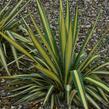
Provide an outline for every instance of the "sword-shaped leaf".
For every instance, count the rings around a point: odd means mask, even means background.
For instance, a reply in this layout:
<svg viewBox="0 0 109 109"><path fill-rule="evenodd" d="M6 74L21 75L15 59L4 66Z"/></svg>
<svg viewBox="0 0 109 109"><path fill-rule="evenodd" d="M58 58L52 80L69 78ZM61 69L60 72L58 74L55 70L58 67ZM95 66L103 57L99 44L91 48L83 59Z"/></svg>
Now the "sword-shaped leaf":
<svg viewBox="0 0 109 109"><path fill-rule="evenodd" d="M90 77L85 77L85 80L91 83L92 84L96 85L96 86L101 88L106 91L109 92L109 86L108 86L102 82L97 80Z"/></svg>
<svg viewBox="0 0 109 109"><path fill-rule="evenodd" d="M17 67L19 68L19 62L17 58L18 58L17 52L14 46L12 45L11 44L11 48L14 58L15 58ZM7 34L14 40L15 40L9 32L7 30Z"/></svg>
<svg viewBox="0 0 109 109"><path fill-rule="evenodd" d="M87 74L91 74L91 73L101 69L102 68L108 65L109 65L109 62L106 62L106 63L96 66L98 67L92 68L87 72Z"/></svg>
<svg viewBox="0 0 109 109"><path fill-rule="evenodd" d="M66 6L67 4L66 9L66 21L65 19L66 23L66 29L68 35L70 24L70 13L69 4L69 0L66 0Z"/></svg>
<svg viewBox="0 0 109 109"><path fill-rule="evenodd" d="M86 94L84 89L83 80L82 82L82 77L79 73L79 71L78 73L75 69L72 73L73 73L73 79L75 86L77 89L77 90L82 102L85 109L88 109L87 99L86 98Z"/></svg>
<svg viewBox="0 0 109 109"><path fill-rule="evenodd" d="M73 49L72 54L72 62L74 65L75 59L76 58L75 55L76 55L75 50L77 43L79 31L78 18L78 6L77 4L76 9L73 23L72 35L73 33L72 37L73 37L72 41L73 45L71 46L73 46L72 51Z"/></svg>
<svg viewBox="0 0 109 109"><path fill-rule="evenodd" d="M24 19L24 23L26 24L28 31L33 43L36 48L36 50L37 48L39 52L48 65L51 67L52 71L55 71L53 72L57 73L57 69L56 69L54 64L51 60L47 53L41 45L37 39L34 35L34 34L31 29L28 25Z"/></svg>
<svg viewBox="0 0 109 109"><path fill-rule="evenodd" d="M79 61L81 55L87 44L92 37L95 30L96 25L98 20L100 16L100 13L102 12L100 12L97 17L95 22L91 30L88 35L84 41L84 42L80 50L79 54L78 54L76 59L75 66L77 69Z"/></svg>
<svg viewBox="0 0 109 109"><path fill-rule="evenodd" d="M60 69L56 58L54 54L53 53L52 49L50 48L49 44L46 39L45 37L35 22L33 16L30 14L31 19L34 26L36 30L40 36L40 38L41 38L43 42L50 54L57 67L59 70L60 72Z"/></svg>
<svg viewBox="0 0 109 109"><path fill-rule="evenodd" d="M50 87L47 94L46 95L45 99L43 103L43 105L45 105L49 98L52 92L53 92L54 86L53 85L51 86Z"/></svg>
<svg viewBox="0 0 109 109"><path fill-rule="evenodd" d="M98 108L96 109L101 109L97 103L95 102L93 98L90 98L92 97L88 94L86 94L86 96L89 102L94 105L94 107Z"/></svg>
<svg viewBox="0 0 109 109"><path fill-rule="evenodd" d="M9 41L10 45L11 44L17 49L23 53L31 59L36 62L36 61L30 53L28 52L16 42L12 39L10 38L6 35L4 33L0 32L0 35L8 41Z"/></svg>
<svg viewBox="0 0 109 109"><path fill-rule="evenodd" d="M47 34L47 39L49 42L51 48L56 57L57 57L56 46L55 40L52 34L48 20L45 13L44 9L39 0L36 0L36 1L38 8L41 18L42 21Z"/></svg>
<svg viewBox="0 0 109 109"><path fill-rule="evenodd" d="M66 28L65 21L64 17L63 12L62 0L60 0L60 12L59 23L60 27L59 25L60 29L59 28L60 32L59 30L60 34L60 39L59 37L60 41L60 45L61 49L62 61L64 65L64 57L65 53L66 39L67 39L66 34L67 36L66 32Z"/></svg>
<svg viewBox="0 0 109 109"><path fill-rule="evenodd" d="M100 55L94 55L96 56L92 56L91 58L88 58L90 59L86 61L88 62L80 69L78 70L82 72L86 67L87 69L87 65L88 66L94 61L99 58L100 58Z"/></svg>
<svg viewBox="0 0 109 109"><path fill-rule="evenodd" d="M67 43L66 44L65 57L65 83L67 83L68 76L71 65L72 57L72 39L73 41L72 36L72 23L70 23L70 29L68 33L69 33L68 36Z"/></svg>
<svg viewBox="0 0 109 109"><path fill-rule="evenodd" d="M102 99L102 98L97 92L93 92L95 91L90 89L91 88L86 88L87 92L91 95L94 97L92 98L94 98L105 105L107 105L104 99Z"/></svg>
<svg viewBox="0 0 109 109"><path fill-rule="evenodd" d="M54 79L52 80L56 80L61 86L61 83L59 79L57 77L53 72L46 69L41 66L35 59L31 54L18 44L16 43L18 42L16 42L10 38L6 35L1 32L0 31L0 35L6 39L8 41L17 49L23 53L31 59L36 63L35 67L39 70L43 72L41 73L43 73L48 77Z"/></svg>
<svg viewBox="0 0 109 109"><path fill-rule="evenodd" d="M90 59L93 59L90 57L93 57L93 55L97 48L98 47L100 46L101 42L106 35L107 32L105 32L102 36L97 42L92 49L84 61L80 64L79 68L80 72L82 67L83 68L87 63Z"/></svg>
<svg viewBox="0 0 109 109"><path fill-rule="evenodd" d="M1 43L0 44L0 57L2 64L6 70L8 75L11 75L8 69L7 65L6 58L4 54L4 51L3 51Z"/></svg>

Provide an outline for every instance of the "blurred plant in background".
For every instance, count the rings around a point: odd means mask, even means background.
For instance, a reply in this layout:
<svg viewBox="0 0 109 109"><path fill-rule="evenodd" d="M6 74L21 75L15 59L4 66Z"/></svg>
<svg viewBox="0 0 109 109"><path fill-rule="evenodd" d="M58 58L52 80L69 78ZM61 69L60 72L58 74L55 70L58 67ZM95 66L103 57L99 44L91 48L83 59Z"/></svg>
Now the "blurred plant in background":
<svg viewBox="0 0 109 109"><path fill-rule="evenodd" d="M4 6L4 8L0 10L0 32L7 34L6 30L7 31L9 31L18 32L19 30L20 23L19 23L21 19L17 20L19 19L16 18L17 16L23 9L28 3L30 0L26 0L26 2L23 1L25 0L20 0L15 6L11 7L10 6L11 0ZM7 61L6 57L7 59L10 52L10 54L12 53L12 56L13 54L15 60L16 60L17 67L19 68L19 63L17 59L18 55L16 49L15 50L14 46L8 44L6 40L3 39L3 37L0 37L0 63L4 66L6 70L8 75L10 75L10 73L7 66ZM9 52L7 55L7 50L8 48L8 52ZM12 52L11 53L10 50L11 49ZM14 39L13 37L10 38ZM10 48L9 47L10 45Z"/></svg>

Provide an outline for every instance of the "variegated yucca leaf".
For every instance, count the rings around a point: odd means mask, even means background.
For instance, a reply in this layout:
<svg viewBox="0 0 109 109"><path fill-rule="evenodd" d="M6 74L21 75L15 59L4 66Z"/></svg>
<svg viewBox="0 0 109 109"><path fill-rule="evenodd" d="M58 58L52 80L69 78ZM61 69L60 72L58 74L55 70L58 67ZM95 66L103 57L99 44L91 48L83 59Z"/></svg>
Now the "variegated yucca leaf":
<svg viewBox="0 0 109 109"><path fill-rule="evenodd" d="M18 27L19 29L19 21L17 21L16 17L23 9L28 3L30 0L26 0L26 4L24 0L19 0L19 1L16 5L11 8L10 6L11 0L3 7L4 8L0 10L0 32L4 33L9 35L11 33L5 31L11 31L15 32L19 31L17 29ZM6 60L7 51L6 46L8 46L8 45L1 36L0 34L0 41L1 45L0 47L1 53L0 57L2 65L3 65L6 70L8 75L10 75L10 73L7 66L7 58ZM16 61L16 64L19 69L19 63L17 59L18 58L18 54L15 48L13 47L15 46L10 45L12 51L12 55ZM11 36L11 38L15 40L14 37ZM5 46L5 49L3 49L3 46ZM15 27L17 26L17 28Z"/></svg>
<svg viewBox="0 0 109 109"><path fill-rule="evenodd" d="M66 12L64 15L64 9L62 0L59 0L60 4L59 19L59 23L58 35L54 35L48 19L44 8L41 3L41 0L36 0L37 7L40 15L42 26L43 24L44 28L40 28L40 27L35 20L35 17L29 12L29 17L32 22L32 28L26 21L25 17L22 17L24 25L23 29L29 37L28 39L21 34L16 33L8 30L9 34L4 33L0 31L0 35L16 48L18 50L24 54L16 59L16 54L15 56L16 60L22 58L26 56L31 60L32 64L37 70L36 72L23 74L19 75L8 76L0 77L0 78L11 79L10 88L11 92L9 97L15 97L16 103L20 103L33 101L42 102L44 106L47 105L51 106L51 109L56 109L60 102L66 103L68 105L68 109L70 109L73 104L77 106L81 106L85 109L89 109L93 107L99 109L101 108L98 102L102 103L106 107L108 106L109 92L109 86L106 82L102 80L102 75L108 75L109 71L105 71L105 66L109 65L109 62L98 64L94 64L95 60L100 60L101 56L98 51L98 49L101 44L101 42L105 36L106 36L107 32L102 35L89 52L86 52L87 46L95 31L96 25L99 19L100 13L98 15L94 23L93 24L92 28L86 37L79 51L78 48L79 32L80 28L79 23L79 11L77 3L75 13L73 21L70 12L70 7L69 2L70 1L66 0ZM9 65L15 62L16 61L12 61Z"/></svg>

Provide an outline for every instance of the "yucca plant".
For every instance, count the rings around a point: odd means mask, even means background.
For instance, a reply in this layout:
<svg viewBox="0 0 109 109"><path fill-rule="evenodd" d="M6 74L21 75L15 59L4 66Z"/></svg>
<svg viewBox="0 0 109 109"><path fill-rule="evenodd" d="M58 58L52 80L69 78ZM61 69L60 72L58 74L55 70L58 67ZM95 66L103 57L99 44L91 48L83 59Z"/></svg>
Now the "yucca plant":
<svg viewBox="0 0 109 109"><path fill-rule="evenodd" d="M30 13L30 17L32 22L34 26L35 31L34 33L23 18L25 24L27 28L28 34L30 36L32 43L33 41L32 49L30 46L30 52L33 48L35 49L34 53L30 53L24 46L22 46L16 41L10 38L11 34L9 36L1 32L0 33L1 36L8 41L17 49L23 53L25 55L31 60L33 61L33 64L37 71L33 73L29 73L18 75L8 76L2 77L0 78L5 78L12 79L12 80L9 85L11 90L10 94L12 94L8 97L14 97L16 101L16 104L33 101L42 102L43 102L43 106L47 105L48 104L50 105L51 109L57 109L60 104L62 103L66 103L68 107L68 109L71 109L71 106L74 105L82 107L84 107L84 109L89 109L93 107L97 109L101 109L100 105L99 104L101 103L105 106L109 106L108 101L109 103L109 86L102 80L102 76L107 75L109 74L109 72L104 69L105 66L109 65L109 61L103 64L94 64L95 61L100 59L100 55L98 51L98 47L99 47L102 40L106 34L107 33L103 34L90 51L89 53L85 52L87 48L86 47L86 46L92 37L96 27L97 22L99 18L100 14L99 14L94 23L92 28L84 40L80 50L77 50L78 42L79 31L78 16L78 6L76 6L76 10L73 22L70 15L69 6L68 0L66 2L66 13L65 18L63 12L62 0L60 0L60 5L59 28L59 36L57 36L53 35L52 30L51 28L43 7L40 0L36 0L37 5L41 19L41 20L44 27L43 33L42 31L38 26L35 21L33 16ZM58 41L55 41L57 37Z"/></svg>
<svg viewBox="0 0 109 109"><path fill-rule="evenodd" d="M0 32L7 34L6 31L10 31L17 32L20 24L19 25L20 19L19 22L16 18L17 16L23 9L27 4L29 1L30 0L25 1L27 2L25 4L24 0L20 0L15 6L11 7L10 8L10 4L12 0L10 0L4 7L4 8L0 10ZM10 73L8 69L6 60L7 54L7 49L6 49L9 44L7 44L7 43L1 36L0 39L0 61L2 65L3 65L6 70L8 75L10 75ZM10 47L12 51L12 53L16 61L17 67L19 67L19 62L17 60L17 53L15 48L11 45ZM11 38L13 38L12 36Z"/></svg>

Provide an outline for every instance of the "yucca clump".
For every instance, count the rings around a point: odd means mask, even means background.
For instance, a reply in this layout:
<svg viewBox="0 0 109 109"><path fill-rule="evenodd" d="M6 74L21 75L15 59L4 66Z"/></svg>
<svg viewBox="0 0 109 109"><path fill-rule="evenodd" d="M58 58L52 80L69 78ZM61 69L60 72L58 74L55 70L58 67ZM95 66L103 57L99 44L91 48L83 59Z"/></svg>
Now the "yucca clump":
<svg viewBox="0 0 109 109"><path fill-rule="evenodd" d="M47 105L48 103L51 107L51 109L57 109L61 102L62 103L66 103L68 107L68 109L72 109L71 108L72 105L76 105L78 107L84 107L84 109L89 109L93 107L97 109L101 109L99 105L101 103L105 106L109 106L108 102L109 98L109 86L101 79L103 75L108 75L109 73L109 72L104 70L104 66L109 65L109 62L100 65L92 64L95 60L100 59L100 54L95 50L99 47L102 40L106 34L103 34L93 47L89 53L85 53L86 46L92 37L95 30L96 24L99 18L100 14L99 14L94 23L92 28L89 33L86 37L83 43L79 52L76 50L78 43L77 44L79 31L78 18L78 6L76 6L76 10L73 22L70 15L69 6L68 0L66 2L66 14L64 18L63 11L62 0L60 0L60 4L59 29L59 36L58 38L59 46L56 42L56 36L54 36L50 27L50 25L45 13L43 6L41 4L40 0L36 0L41 20L44 27L44 34L42 31L38 26L35 21L33 16L30 13L29 15L35 30L35 32L33 32L29 25L26 22L24 18L23 20L27 30L28 35L31 39L32 43L25 43L27 39L20 35L19 36L23 39L24 43L23 45L22 45L5 34L1 32L0 33L1 36L11 43L14 47L20 51L30 59L33 61L33 65L37 70L37 72L33 73L28 73L19 75L15 75L2 77L3 78L7 78L12 79L12 83L11 81L10 86L15 86L13 90L11 90L11 94L10 97L14 97L16 100L17 104L25 102L35 101L39 102L43 102L43 106ZM11 33L10 36L16 36Z"/></svg>
<svg viewBox="0 0 109 109"><path fill-rule="evenodd" d="M4 8L0 10L0 32L7 34L8 33L5 31L10 31L17 32L19 28L20 24L19 25L19 21L21 21L22 19L17 20L16 18L18 15L28 3L30 0L26 0L26 3L24 2L25 0L19 0L19 2L15 5L17 6L10 7L10 4L12 0L9 0L7 4L3 7ZM7 61L6 57L7 59L7 49L5 49L9 46L10 46L12 55L16 61L17 66L19 69L19 62L17 60L18 54L15 48L11 45L7 44L7 43L1 36L0 34L0 64L2 64L6 70L8 75L10 75L10 73L8 69ZM12 37L11 37L11 38L15 39Z"/></svg>

